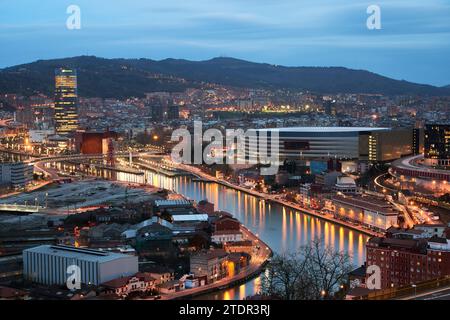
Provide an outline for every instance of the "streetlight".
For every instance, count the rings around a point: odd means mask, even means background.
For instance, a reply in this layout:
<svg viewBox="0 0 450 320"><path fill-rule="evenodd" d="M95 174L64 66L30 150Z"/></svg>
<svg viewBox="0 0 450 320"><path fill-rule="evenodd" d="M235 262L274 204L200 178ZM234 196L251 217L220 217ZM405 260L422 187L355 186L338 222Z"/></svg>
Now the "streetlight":
<svg viewBox="0 0 450 320"><path fill-rule="evenodd" d="M416 284L412 284L412 286L414 289L414 296L416 299L417 293L417 285Z"/></svg>

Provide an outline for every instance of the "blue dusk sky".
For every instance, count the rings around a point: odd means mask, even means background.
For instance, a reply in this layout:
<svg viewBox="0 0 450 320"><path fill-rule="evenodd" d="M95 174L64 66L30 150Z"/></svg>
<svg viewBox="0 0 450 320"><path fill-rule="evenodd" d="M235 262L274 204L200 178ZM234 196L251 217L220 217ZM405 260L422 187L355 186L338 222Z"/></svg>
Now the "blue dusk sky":
<svg viewBox="0 0 450 320"><path fill-rule="evenodd" d="M347 0L130 0L0 0L0 68L42 59L60 58L81 55L93 55L109 58L149 58L153 59L178 58L194 60L204 60L219 56L233 57L252 61L291 66L341 66L372 71L393 78L441 86L450 84L450 0L381 0L377 1ZM81 8L81 30L70 30L66 28L67 7L73 4ZM381 8L381 30L370 30L366 27L367 7L376 4Z"/></svg>

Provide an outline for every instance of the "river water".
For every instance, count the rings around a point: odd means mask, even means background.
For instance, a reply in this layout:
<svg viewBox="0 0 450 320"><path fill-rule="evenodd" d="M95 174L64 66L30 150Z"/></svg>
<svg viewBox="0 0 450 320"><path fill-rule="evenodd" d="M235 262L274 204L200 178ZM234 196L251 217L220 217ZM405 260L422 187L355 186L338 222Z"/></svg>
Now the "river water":
<svg viewBox="0 0 450 320"><path fill-rule="evenodd" d="M293 251L306 244L316 237L323 239L324 245L332 246L337 250L344 251L350 254L355 267L363 264L365 256L365 244L368 238L366 235L357 232L286 207L276 204L268 204L251 195L214 183L197 182L186 176L172 178L146 170L145 177L122 173L117 173L117 180L141 183L145 181L149 184L177 192L191 199L198 201L206 199L215 204L215 209L230 212L254 233L258 236L276 252ZM258 277L244 284L232 288L198 297L203 299L238 300L257 293L260 281Z"/></svg>

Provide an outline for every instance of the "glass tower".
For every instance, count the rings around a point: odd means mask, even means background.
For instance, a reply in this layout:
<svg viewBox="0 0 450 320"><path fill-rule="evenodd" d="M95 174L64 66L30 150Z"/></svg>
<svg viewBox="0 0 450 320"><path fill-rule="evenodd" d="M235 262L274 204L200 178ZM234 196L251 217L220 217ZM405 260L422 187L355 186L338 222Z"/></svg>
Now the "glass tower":
<svg viewBox="0 0 450 320"><path fill-rule="evenodd" d="M60 68L55 70L55 115L54 117L56 133L63 136L66 136L77 129L78 125L77 100L77 80L76 69Z"/></svg>

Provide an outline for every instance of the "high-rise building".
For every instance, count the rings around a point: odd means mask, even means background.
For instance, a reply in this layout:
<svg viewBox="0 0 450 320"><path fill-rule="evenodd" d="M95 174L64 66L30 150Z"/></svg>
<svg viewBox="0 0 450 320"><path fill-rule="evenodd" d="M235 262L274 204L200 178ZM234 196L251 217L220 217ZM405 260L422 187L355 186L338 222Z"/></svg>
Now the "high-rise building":
<svg viewBox="0 0 450 320"><path fill-rule="evenodd" d="M66 136L77 129L78 125L77 98L77 79L76 70L67 68L60 68L55 70L55 107L54 120L56 133L60 135Z"/></svg>
<svg viewBox="0 0 450 320"><path fill-rule="evenodd" d="M164 118L164 107L162 104L158 103L155 103L150 106L151 111L151 115L152 121L157 122L162 121Z"/></svg>
<svg viewBox="0 0 450 320"><path fill-rule="evenodd" d="M177 105L172 105L168 107L168 113L167 118L170 120L175 120L179 119L179 106Z"/></svg>
<svg viewBox="0 0 450 320"><path fill-rule="evenodd" d="M334 100L325 100L323 104L325 114L330 115L336 116L336 101Z"/></svg>
<svg viewBox="0 0 450 320"><path fill-rule="evenodd" d="M446 166L450 165L450 124L426 124L425 127L424 150L426 160L432 165L439 165Z"/></svg>
<svg viewBox="0 0 450 320"><path fill-rule="evenodd" d="M416 155L422 153L423 149L424 135L423 128L414 128L413 131L413 154Z"/></svg>

